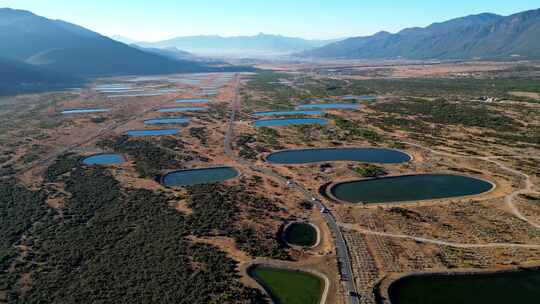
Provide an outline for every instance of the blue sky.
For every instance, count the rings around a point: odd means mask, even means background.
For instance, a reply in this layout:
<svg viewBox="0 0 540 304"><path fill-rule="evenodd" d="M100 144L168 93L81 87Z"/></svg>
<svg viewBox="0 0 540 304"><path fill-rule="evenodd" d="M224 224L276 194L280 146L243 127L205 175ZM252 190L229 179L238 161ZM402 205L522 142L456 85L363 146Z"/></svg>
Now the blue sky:
<svg viewBox="0 0 540 304"><path fill-rule="evenodd" d="M406 27L428 25L432 23L466 15L488 12L507 15L526 10L540 8L540 2L536 0L460 0L444 1L422 0L395 1L383 0L368 1L358 0L0 0L0 7L7 7L29 10L37 14L53 19L60 19L81 25L106 35L121 35L139 40L154 41L179 36L206 34L217 34L225 36L256 34L260 32L310 38L338 38L352 36L370 35L381 30L395 32Z"/></svg>

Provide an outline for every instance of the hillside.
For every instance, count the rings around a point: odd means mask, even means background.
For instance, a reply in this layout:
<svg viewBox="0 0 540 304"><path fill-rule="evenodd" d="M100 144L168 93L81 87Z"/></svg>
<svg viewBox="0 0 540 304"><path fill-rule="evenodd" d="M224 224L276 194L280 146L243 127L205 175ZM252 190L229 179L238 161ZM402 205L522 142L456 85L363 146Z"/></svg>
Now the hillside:
<svg viewBox="0 0 540 304"><path fill-rule="evenodd" d="M27 11L8 9L0 9L0 39L3 43L0 53L0 57L22 61L43 67L63 73L86 77L91 76L104 76L130 74L150 74L211 71L214 69L192 61L175 60L136 49L76 25L61 21L44 18Z"/></svg>
<svg viewBox="0 0 540 304"><path fill-rule="evenodd" d="M82 80L75 77L65 75L18 61L0 58L0 81L0 96L2 95L9 94L23 90L28 91L38 91L43 89L60 88L75 86L81 84Z"/></svg>
<svg viewBox="0 0 540 304"><path fill-rule="evenodd" d="M540 9L520 13L505 17L492 14L483 14L469 16L431 25L425 28L413 28L405 29L395 34L381 32L372 36L352 38L313 50L300 53L300 57L359 59L381 59L396 58L419 59L458 59L519 57L540 58L540 41L536 38L540 37Z"/></svg>
<svg viewBox="0 0 540 304"><path fill-rule="evenodd" d="M174 47L166 48L147 48L139 46L135 44L130 44L131 47L136 48L142 51L159 55L170 59L183 61L186 60L191 60L196 61L197 57L191 53L180 50Z"/></svg>
<svg viewBox="0 0 540 304"><path fill-rule="evenodd" d="M188 52L203 55L278 55L289 54L319 47L335 41L336 40L310 40L299 38L295 38L278 35L271 35L261 34L253 36L222 37L220 36L199 36L179 37L168 40L153 43L143 42L136 43L140 46L158 48L175 47Z"/></svg>

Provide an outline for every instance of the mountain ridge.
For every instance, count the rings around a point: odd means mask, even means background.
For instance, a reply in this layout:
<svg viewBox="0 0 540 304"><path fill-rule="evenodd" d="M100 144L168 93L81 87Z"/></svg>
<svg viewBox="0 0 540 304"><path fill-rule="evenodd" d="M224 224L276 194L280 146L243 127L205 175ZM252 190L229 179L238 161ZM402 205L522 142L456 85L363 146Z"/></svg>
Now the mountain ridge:
<svg viewBox="0 0 540 304"><path fill-rule="evenodd" d="M237 36L225 37L217 35L205 35L177 37L157 42L135 42L138 46L156 48L175 47L184 51L196 54L209 56L214 55L251 55L256 54L285 55L317 47L340 40L339 39L325 40L313 40L295 37L290 37L278 35L259 33L258 35L246 36ZM126 41L130 41L132 39L126 38L122 38Z"/></svg>
<svg viewBox="0 0 540 304"><path fill-rule="evenodd" d="M393 59L397 58L416 59L468 59L509 57L513 55L524 57L540 58L540 44L535 37L540 37L540 8L507 16L501 16L489 13L485 13L452 19L444 22L434 23L426 27L421 28L417 27L404 29L396 33L380 32L371 36L355 37L315 49L294 54L299 57L325 58L362 59Z"/></svg>
<svg viewBox="0 0 540 304"><path fill-rule="evenodd" d="M137 74L157 74L203 72L215 71L217 69L189 60L175 60L153 53L134 48L77 25L59 20L53 20L33 14L32 12L7 8L0 8L0 40L4 42L0 52L0 57L27 63L63 73L83 77L94 77Z"/></svg>

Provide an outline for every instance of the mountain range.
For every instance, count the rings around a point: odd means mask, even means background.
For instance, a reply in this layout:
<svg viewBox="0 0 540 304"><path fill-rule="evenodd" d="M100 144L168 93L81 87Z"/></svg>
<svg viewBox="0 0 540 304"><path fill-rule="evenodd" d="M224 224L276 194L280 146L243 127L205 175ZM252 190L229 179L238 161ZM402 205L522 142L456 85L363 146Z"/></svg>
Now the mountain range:
<svg viewBox="0 0 540 304"><path fill-rule="evenodd" d="M296 55L300 57L324 58L361 59L393 59L397 58L416 59L479 59L516 58L540 58L540 9L523 12L508 16L503 16L487 13L454 19L440 23L436 23L424 28L408 28L394 34L386 32L380 32L371 36L350 38L315 49L302 52Z"/></svg>
<svg viewBox="0 0 540 304"><path fill-rule="evenodd" d="M122 42L131 44L133 43L143 47L154 48L163 48L174 47L194 54L206 56L261 56L286 55L319 47L336 41L338 40L310 40L301 38L289 37L278 35L260 34L253 36L224 37L213 35L179 37L167 40L156 42L135 42L131 39L118 36L114 38Z"/></svg>
<svg viewBox="0 0 540 304"><path fill-rule="evenodd" d="M16 86L31 87L40 87L48 84L57 86L60 82L69 83L76 82L89 77L96 77L138 74L136 75L199 72L210 72L236 69L231 66L217 66L194 60L190 54L175 49L161 50L143 49L139 47L134 47L121 43L79 26L59 20L51 20L34 14L28 11L3 8L0 12L0 40L3 44L0 48L0 70L3 74L0 78L0 88ZM9 71L14 77L8 77L4 71Z"/></svg>
<svg viewBox="0 0 540 304"><path fill-rule="evenodd" d="M120 42L74 24L42 17L27 11L5 8L0 10L0 72L0 94L15 87L30 88L57 87L61 84L72 85L88 78L106 76L228 71L253 70L248 68L228 65L223 62L199 57L199 55L236 56L248 57L255 55L271 56L292 54L305 58L387 59L403 58L408 59L494 59L525 58L540 59L540 9L527 11L507 16L484 13L433 24L424 28L409 28L396 33L380 32L372 36L351 38L339 41L315 40L263 34L252 36L224 37L216 36L201 36L181 37L154 43L128 41Z"/></svg>

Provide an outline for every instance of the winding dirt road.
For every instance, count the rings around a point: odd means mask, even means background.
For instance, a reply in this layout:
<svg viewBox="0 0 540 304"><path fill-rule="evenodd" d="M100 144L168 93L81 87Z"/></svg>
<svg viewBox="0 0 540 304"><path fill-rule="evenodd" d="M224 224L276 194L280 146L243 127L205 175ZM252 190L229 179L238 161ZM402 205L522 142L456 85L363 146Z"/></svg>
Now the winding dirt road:
<svg viewBox="0 0 540 304"><path fill-rule="evenodd" d="M438 151L418 144L406 142L402 142L400 143L423 149L428 151L431 153L439 155L459 158L472 159L484 161L494 164L503 170L517 176L523 178L525 185L523 188L512 192L506 195L504 199L509 208L514 214L517 217L526 222L530 225L540 230L540 224L528 218L522 214L514 203L515 197L520 194L540 194L539 192L533 191L534 184L532 182L530 176L518 170L512 168L497 160L501 157L483 157L473 156L459 155ZM539 159L536 157L526 157L510 156L510 158L532 158Z"/></svg>

